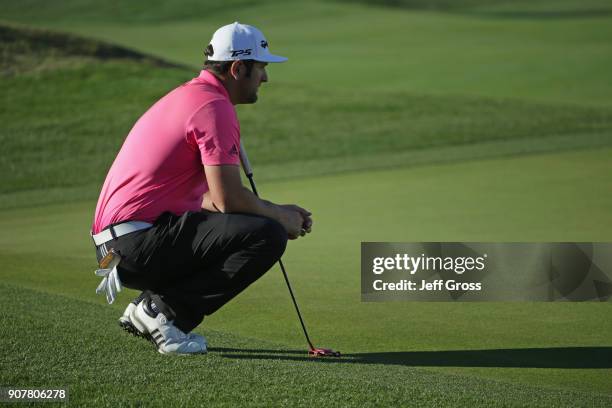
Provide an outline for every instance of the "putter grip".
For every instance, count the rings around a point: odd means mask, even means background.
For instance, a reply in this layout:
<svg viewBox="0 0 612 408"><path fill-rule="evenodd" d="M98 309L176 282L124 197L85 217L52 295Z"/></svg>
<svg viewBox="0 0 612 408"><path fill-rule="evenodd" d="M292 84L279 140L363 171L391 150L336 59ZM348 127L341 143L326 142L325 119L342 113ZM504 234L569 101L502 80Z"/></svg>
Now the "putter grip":
<svg viewBox="0 0 612 408"><path fill-rule="evenodd" d="M252 176L253 172L245 150L242 144L240 146L240 158L242 166L244 171L247 176Z"/></svg>

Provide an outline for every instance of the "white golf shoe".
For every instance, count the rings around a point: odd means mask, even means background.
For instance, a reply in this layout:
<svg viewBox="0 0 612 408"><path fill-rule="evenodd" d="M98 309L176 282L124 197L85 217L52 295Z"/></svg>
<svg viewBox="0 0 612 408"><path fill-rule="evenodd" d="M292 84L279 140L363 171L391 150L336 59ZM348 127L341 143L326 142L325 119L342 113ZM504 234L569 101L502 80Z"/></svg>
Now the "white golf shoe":
<svg viewBox="0 0 612 408"><path fill-rule="evenodd" d="M179 329L161 312L154 313L147 304L146 298L137 305L129 304L120 320L120 323L124 329L131 333L148 339L154 343L160 353L165 354L185 355L198 354L202 354L207 352L207 343L205 337L192 333L188 335ZM133 330L125 328L131 324Z"/></svg>
<svg viewBox="0 0 612 408"><path fill-rule="evenodd" d="M130 317L136 307L136 305L132 302L130 302L124 311L122 316L119 319L119 325L127 332L135 336L140 337L146 338L145 334L137 329L132 322Z"/></svg>
<svg viewBox="0 0 612 408"><path fill-rule="evenodd" d="M150 340L148 335L141 331L133 324L131 319L131 315L136 308L137 304L133 303L135 302L139 303L143 301L142 298L138 298L134 301L130 302L119 319L119 325L127 332L135 336ZM187 335L190 339L200 343L202 347L206 350L208 346L207 340L204 336L194 333L188 333Z"/></svg>

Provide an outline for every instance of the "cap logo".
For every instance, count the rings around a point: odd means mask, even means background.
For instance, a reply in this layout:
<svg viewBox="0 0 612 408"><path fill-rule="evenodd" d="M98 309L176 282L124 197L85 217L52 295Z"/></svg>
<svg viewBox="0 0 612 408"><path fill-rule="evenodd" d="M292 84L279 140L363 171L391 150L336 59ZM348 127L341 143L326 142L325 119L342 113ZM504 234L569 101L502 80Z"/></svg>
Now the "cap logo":
<svg viewBox="0 0 612 408"><path fill-rule="evenodd" d="M242 50L233 50L231 54L232 57L235 57L243 55L246 56L251 55L252 49L244 49Z"/></svg>
<svg viewBox="0 0 612 408"><path fill-rule="evenodd" d="M214 54L213 44L209 44L206 48L204 52L207 57L212 57Z"/></svg>
<svg viewBox="0 0 612 408"><path fill-rule="evenodd" d="M262 48L267 48L268 46L268 42L264 40L262 40L260 44Z"/></svg>

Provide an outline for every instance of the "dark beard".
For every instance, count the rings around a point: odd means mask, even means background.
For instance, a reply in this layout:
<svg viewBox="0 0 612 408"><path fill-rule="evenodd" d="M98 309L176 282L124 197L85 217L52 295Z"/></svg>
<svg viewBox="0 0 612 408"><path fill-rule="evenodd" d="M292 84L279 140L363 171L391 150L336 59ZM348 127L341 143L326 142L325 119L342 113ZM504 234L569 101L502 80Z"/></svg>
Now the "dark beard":
<svg viewBox="0 0 612 408"><path fill-rule="evenodd" d="M245 103L251 104L255 103L258 99L258 96L256 92L252 94L247 98L247 102Z"/></svg>

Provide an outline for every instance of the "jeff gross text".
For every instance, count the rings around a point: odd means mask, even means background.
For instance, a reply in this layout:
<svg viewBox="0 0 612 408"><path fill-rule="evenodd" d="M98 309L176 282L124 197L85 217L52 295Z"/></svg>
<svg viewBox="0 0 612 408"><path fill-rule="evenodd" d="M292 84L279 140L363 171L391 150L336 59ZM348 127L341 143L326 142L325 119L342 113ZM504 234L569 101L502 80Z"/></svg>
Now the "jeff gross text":
<svg viewBox="0 0 612 408"><path fill-rule="evenodd" d="M430 272L453 272L457 275L462 275L471 271L482 271L486 266L487 253L479 257L434 257L423 254L416 256L411 256L407 254L397 254L392 257L376 257L372 259L372 273L378 275L395 271L407 271L411 276L421 271ZM459 282L453 279L438 279L432 280L422 279L403 279L391 282L381 279L377 279L372 282L373 290L378 291L482 291L482 282Z"/></svg>

